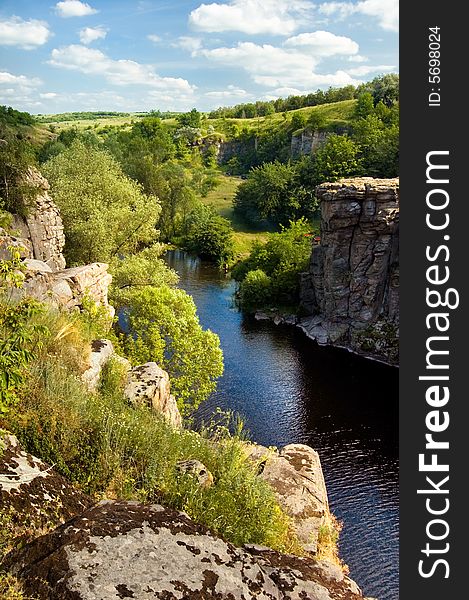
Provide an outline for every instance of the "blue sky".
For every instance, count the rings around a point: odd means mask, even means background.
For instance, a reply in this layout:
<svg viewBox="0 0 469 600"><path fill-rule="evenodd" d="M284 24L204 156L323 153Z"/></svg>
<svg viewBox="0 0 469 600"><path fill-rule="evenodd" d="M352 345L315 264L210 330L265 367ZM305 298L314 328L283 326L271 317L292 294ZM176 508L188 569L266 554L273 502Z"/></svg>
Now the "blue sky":
<svg viewBox="0 0 469 600"><path fill-rule="evenodd" d="M144 111L153 109L186 111L194 107L202 110L261 99L269 99L366 81L380 74L398 71L398 0L364 0L339 2L323 0L220 0L204 3L199 0L91 0L87 2L78 0L46 1L0 0L0 103L34 113L51 113L82 110Z"/></svg>

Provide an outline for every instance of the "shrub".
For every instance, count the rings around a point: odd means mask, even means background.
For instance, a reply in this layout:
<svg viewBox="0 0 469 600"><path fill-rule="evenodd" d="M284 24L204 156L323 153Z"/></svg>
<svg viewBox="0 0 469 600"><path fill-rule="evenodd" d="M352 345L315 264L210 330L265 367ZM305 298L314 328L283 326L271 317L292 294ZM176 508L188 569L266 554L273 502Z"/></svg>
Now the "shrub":
<svg viewBox="0 0 469 600"><path fill-rule="evenodd" d="M187 250L196 254L203 258L214 262L220 265L227 264L233 257L234 252L233 231L229 221L217 214L213 208L200 204L190 213L185 224L185 233L183 237L183 244Z"/></svg>
<svg viewBox="0 0 469 600"><path fill-rule="evenodd" d="M239 295L242 306L247 310L252 310L264 306L269 303L272 290L272 285L271 278L261 269L257 269L249 272L240 284Z"/></svg>

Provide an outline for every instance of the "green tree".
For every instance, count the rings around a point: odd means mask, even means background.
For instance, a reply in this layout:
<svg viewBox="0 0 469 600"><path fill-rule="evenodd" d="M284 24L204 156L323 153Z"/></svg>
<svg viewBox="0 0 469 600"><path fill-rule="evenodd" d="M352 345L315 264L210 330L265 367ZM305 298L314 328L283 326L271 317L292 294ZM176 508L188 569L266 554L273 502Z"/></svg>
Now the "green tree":
<svg viewBox="0 0 469 600"><path fill-rule="evenodd" d="M240 300L242 308L248 310L269 306L289 305L298 303L299 293L300 273L306 271L311 253L311 227L305 219L301 219L295 222L290 222L289 227L283 227L280 233L271 233L266 243L255 243L249 257L237 265L233 270L233 277L240 282Z"/></svg>
<svg viewBox="0 0 469 600"><path fill-rule="evenodd" d="M197 129L201 127L202 121L202 115L194 107L191 111L177 116L177 120L180 126L193 128Z"/></svg>
<svg viewBox="0 0 469 600"><path fill-rule="evenodd" d="M362 162L359 156L360 152L360 148L357 143L347 136L340 136L333 133L321 148L319 148L314 157L314 176L317 184L328 181L335 181L339 178L360 175L362 172Z"/></svg>
<svg viewBox="0 0 469 600"><path fill-rule="evenodd" d="M88 262L110 261L114 256L134 251L140 245L152 242L156 236L156 224L161 209L155 196L148 196L143 193L140 186L126 177L115 160L107 152L85 146L81 141L75 141L69 148L43 165L43 172L50 182L53 196L61 211L66 234L65 256L70 264L82 264Z"/></svg>
<svg viewBox="0 0 469 600"><path fill-rule="evenodd" d="M355 108L355 114L356 118L365 118L369 115L373 113L374 105L373 95L369 92L364 92L359 95Z"/></svg>
<svg viewBox="0 0 469 600"><path fill-rule="evenodd" d="M229 221L217 214L213 208L200 203L189 215L184 226L185 231L183 239L184 246L191 252L198 254L201 257L215 262L220 265L224 265L230 262L233 257L234 251L233 231Z"/></svg>

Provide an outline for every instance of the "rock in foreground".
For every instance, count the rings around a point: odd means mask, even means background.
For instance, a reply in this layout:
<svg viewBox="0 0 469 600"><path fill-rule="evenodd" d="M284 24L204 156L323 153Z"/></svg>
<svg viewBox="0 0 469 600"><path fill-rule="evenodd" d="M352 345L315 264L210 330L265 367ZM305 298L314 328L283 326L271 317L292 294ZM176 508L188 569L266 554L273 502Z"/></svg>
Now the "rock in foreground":
<svg viewBox="0 0 469 600"><path fill-rule="evenodd" d="M112 600L122 598L180 600L184 599L243 600L257 599L296 600L358 600L363 597L354 582L347 578L338 567L308 559L278 553L268 549L255 546L236 547L215 536L205 527L194 523L184 514L155 505L145 505L135 502L103 502L50 533L36 540L7 559L7 565L24 583L26 593L32 593L40 600Z"/></svg>

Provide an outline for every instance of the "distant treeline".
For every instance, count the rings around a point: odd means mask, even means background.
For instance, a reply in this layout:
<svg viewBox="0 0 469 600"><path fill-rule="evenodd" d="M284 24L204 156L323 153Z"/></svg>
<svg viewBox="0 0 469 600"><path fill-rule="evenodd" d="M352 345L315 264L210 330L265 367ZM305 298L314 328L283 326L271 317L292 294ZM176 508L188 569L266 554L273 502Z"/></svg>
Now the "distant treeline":
<svg viewBox="0 0 469 600"><path fill-rule="evenodd" d="M41 114L37 115L37 121L41 123L52 123L85 120L95 120L105 118L112 118L139 117L152 116L164 119L172 118L176 117L179 113L168 111L163 112L158 110L155 111L131 113L127 112L103 111L85 112L72 112L56 114Z"/></svg>
<svg viewBox="0 0 469 600"><path fill-rule="evenodd" d="M388 107L399 98L399 76L395 74L388 74L356 87L352 85L348 85L341 88L330 88L325 91L321 90L305 95L295 95L270 101L257 101L253 103L238 104L232 107L221 107L209 113L209 118L251 118L289 111L329 103L333 103L358 98L363 92L369 92L373 95L375 104L382 100Z"/></svg>
<svg viewBox="0 0 469 600"><path fill-rule="evenodd" d="M16 126L17 125L34 125L36 121L33 116L26 112L21 112L9 107L2 105L0 108L0 123Z"/></svg>

